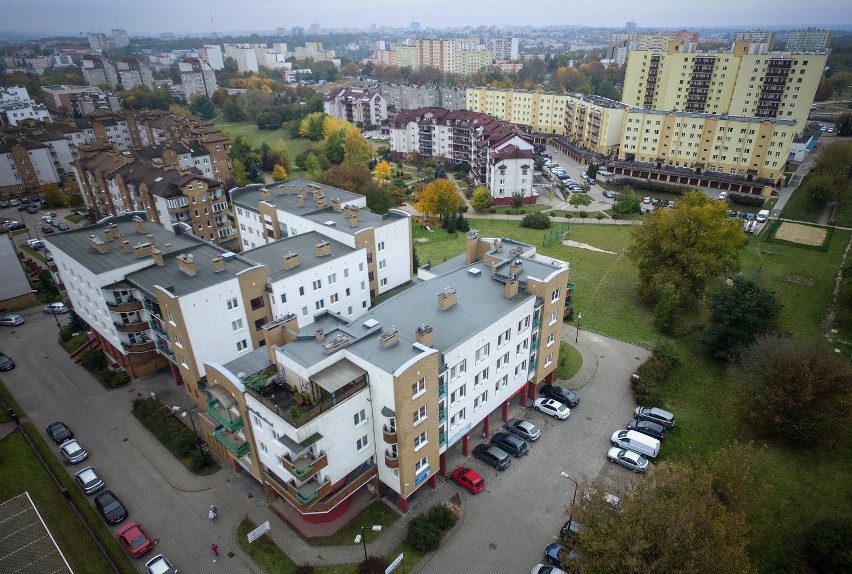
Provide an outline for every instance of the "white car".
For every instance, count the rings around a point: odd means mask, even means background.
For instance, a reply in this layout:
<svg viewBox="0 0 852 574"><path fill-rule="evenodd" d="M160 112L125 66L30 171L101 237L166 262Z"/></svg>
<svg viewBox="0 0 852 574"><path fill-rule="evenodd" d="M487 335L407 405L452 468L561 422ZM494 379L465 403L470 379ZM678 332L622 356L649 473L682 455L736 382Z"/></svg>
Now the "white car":
<svg viewBox="0 0 852 574"><path fill-rule="evenodd" d="M723 191L724 192L720 192L717 197L718 200L725 200L727 197L727 192Z"/></svg>
<svg viewBox="0 0 852 574"><path fill-rule="evenodd" d="M44 242L40 239L30 239L25 242L29 247L35 250L42 250L45 246Z"/></svg>
<svg viewBox="0 0 852 574"><path fill-rule="evenodd" d="M146 570L148 574L176 574L177 570L172 565L163 554L154 557L146 563Z"/></svg>
<svg viewBox="0 0 852 574"><path fill-rule="evenodd" d="M531 569L531 574L566 574L564 571L554 566L547 565L543 564L538 564Z"/></svg>
<svg viewBox="0 0 852 574"><path fill-rule="evenodd" d="M69 464L76 464L85 460L88 456L86 451L76 439L68 439L60 445L60 450L63 455Z"/></svg>
<svg viewBox="0 0 852 574"><path fill-rule="evenodd" d="M44 313L49 314L61 314L68 313L69 309L62 303L51 303L44 308Z"/></svg>
<svg viewBox="0 0 852 574"><path fill-rule="evenodd" d="M540 398L535 400L534 407L537 410L558 419L563 420L568 418L570 414L570 409L563 404L555 400L547 398Z"/></svg>

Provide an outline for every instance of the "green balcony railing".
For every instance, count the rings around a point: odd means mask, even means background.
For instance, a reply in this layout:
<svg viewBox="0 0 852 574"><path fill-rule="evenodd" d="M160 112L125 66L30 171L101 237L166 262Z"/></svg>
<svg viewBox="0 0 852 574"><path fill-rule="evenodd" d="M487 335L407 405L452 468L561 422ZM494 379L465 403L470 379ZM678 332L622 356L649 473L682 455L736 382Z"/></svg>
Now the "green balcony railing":
<svg viewBox="0 0 852 574"><path fill-rule="evenodd" d="M439 409L439 422L444 422L446 419L447 411L446 413L446 408L442 407L440 408Z"/></svg>
<svg viewBox="0 0 852 574"><path fill-rule="evenodd" d="M443 428L441 428L439 434L439 443L441 446L445 445L447 441L446 432Z"/></svg>
<svg viewBox="0 0 852 574"><path fill-rule="evenodd" d="M447 391L447 387L446 383L439 383L439 398L444 398L446 395Z"/></svg>
<svg viewBox="0 0 852 574"><path fill-rule="evenodd" d="M227 428L231 433L243 427L244 422L241 416L234 416L230 409L220 409L220 401L215 399L207 402L207 406L208 414L223 426Z"/></svg>
<svg viewBox="0 0 852 574"><path fill-rule="evenodd" d="M221 431L217 429L214 432L214 437L236 456L241 457L248 453L249 449L248 443L243 441L240 445L236 443L228 437Z"/></svg>

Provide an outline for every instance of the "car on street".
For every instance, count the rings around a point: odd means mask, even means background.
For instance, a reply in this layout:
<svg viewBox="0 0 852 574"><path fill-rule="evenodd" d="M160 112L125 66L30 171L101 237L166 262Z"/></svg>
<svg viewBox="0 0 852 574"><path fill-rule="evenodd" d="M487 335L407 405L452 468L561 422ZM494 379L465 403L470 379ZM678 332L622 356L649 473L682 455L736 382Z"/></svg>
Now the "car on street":
<svg viewBox="0 0 852 574"><path fill-rule="evenodd" d="M131 521L117 530L117 536L121 544L132 557L139 558L154 548L154 543L137 522Z"/></svg>
<svg viewBox="0 0 852 574"><path fill-rule="evenodd" d="M75 479L80 487L87 495L92 494L102 489L105 485L103 481L96 472L93 467L89 466L81 470L75 474Z"/></svg>
<svg viewBox="0 0 852 574"><path fill-rule="evenodd" d="M608 190L605 190L602 192L604 197L609 198L611 199L615 197L613 192L612 192Z"/></svg>
<svg viewBox="0 0 852 574"><path fill-rule="evenodd" d="M545 398L540 398L535 400L534 407L535 409L545 414L552 416L561 420L567 419L570 414L570 409L563 404L553 399Z"/></svg>
<svg viewBox="0 0 852 574"><path fill-rule="evenodd" d="M475 470L461 466L452 471L452 477L456 483L470 491L473 494L480 492L485 488L485 481Z"/></svg>
<svg viewBox="0 0 852 574"><path fill-rule="evenodd" d="M551 565L556 566L560 566L564 563L577 560L579 556L575 551L569 550L560 544L552 543L547 546L544 552L546 561Z"/></svg>
<svg viewBox="0 0 852 574"><path fill-rule="evenodd" d="M68 313L69 309L62 303L49 303L44 309L44 313L49 314L61 314Z"/></svg>
<svg viewBox="0 0 852 574"><path fill-rule="evenodd" d="M69 464L76 464L85 460L88 456L86 451L76 439L70 439L63 442L60 446L60 451Z"/></svg>
<svg viewBox="0 0 852 574"><path fill-rule="evenodd" d="M562 386L547 384L541 387L540 393L542 396L556 400L572 408L576 407L580 403L580 398L572 391Z"/></svg>
<svg viewBox="0 0 852 574"><path fill-rule="evenodd" d="M26 241L26 245L35 250L42 250L45 246L43 240L39 239L30 239Z"/></svg>
<svg viewBox="0 0 852 574"><path fill-rule="evenodd" d="M95 497L95 504L99 512L109 524L117 524L126 519L128 514L126 509L119 499L115 495L112 491L106 490Z"/></svg>
<svg viewBox="0 0 852 574"><path fill-rule="evenodd" d="M473 452L475 458L479 459L493 467L498 471L502 471L508 468L511 463L510 456L504 451L498 447L483 443L476 446Z"/></svg>
<svg viewBox="0 0 852 574"><path fill-rule="evenodd" d="M655 422L633 419L627 423L626 428L629 430L633 430L645 434L658 440L662 440L666 438L667 434L667 427Z"/></svg>
<svg viewBox="0 0 852 574"><path fill-rule="evenodd" d="M0 318L0 325L5 326L18 326L24 323L25 319L19 315L7 315Z"/></svg>
<svg viewBox="0 0 852 574"><path fill-rule="evenodd" d="M62 422L54 422L48 426L46 430L49 437L57 444L61 444L67 440L72 439L74 436L73 432Z"/></svg>
<svg viewBox="0 0 852 574"><path fill-rule="evenodd" d="M670 429L675 425L675 418L673 414L657 407L637 406L634 411L634 418L640 420L644 420L661 424Z"/></svg>
<svg viewBox="0 0 852 574"><path fill-rule="evenodd" d="M147 574L175 574L178 572L167 559L164 555L157 555L146 563L146 570Z"/></svg>
<svg viewBox="0 0 852 574"><path fill-rule="evenodd" d="M498 432L493 435L491 439L491 443L508 453L516 457L520 457L529 453L525 442L516 436L502 432Z"/></svg>
<svg viewBox="0 0 852 574"><path fill-rule="evenodd" d="M538 564L531 569L531 574L566 574L564 571L555 566L542 564Z"/></svg>
<svg viewBox="0 0 852 574"><path fill-rule="evenodd" d="M575 539L579 534L582 529L581 525L575 521L569 520L564 523L560 531L560 534L563 540L569 541Z"/></svg>
<svg viewBox="0 0 852 574"><path fill-rule="evenodd" d="M723 191L724 192L720 192L717 197L718 200L723 200L727 199L727 192Z"/></svg>
<svg viewBox="0 0 852 574"><path fill-rule="evenodd" d="M541 431L537 426L530 422L522 419L509 419L504 425L507 430L513 434L525 440L532 442L536 441L541 435Z"/></svg>
<svg viewBox="0 0 852 574"><path fill-rule="evenodd" d="M15 368L15 364L13 360L9 357L3 354L0 354L0 371L9 371Z"/></svg>
<svg viewBox="0 0 852 574"><path fill-rule="evenodd" d="M51 234L55 232L55 230L52 226L48 225L45 225L41 227L41 229L42 233L47 234Z"/></svg>
<svg viewBox="0 0 852 574"><path fill-rule="evenodd" d="M642 455L628 450L616 447L611 447L607 454L607 459L611 462L618 464L637 473L645 472L649 465L649 460Z"/></svg>

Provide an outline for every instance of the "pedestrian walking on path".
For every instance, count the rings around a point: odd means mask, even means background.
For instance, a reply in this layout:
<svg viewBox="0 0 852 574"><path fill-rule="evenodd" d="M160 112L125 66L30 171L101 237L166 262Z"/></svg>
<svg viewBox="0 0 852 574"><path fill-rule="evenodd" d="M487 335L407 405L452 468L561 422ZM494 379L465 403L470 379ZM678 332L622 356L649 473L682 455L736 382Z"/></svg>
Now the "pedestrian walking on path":
<svg viewBox="0 0 852 574"><path fill-rule="evenodd" d="M211 547L211 550L218 559L219 556L218 549L219 549L217 544L213 543Z"/></svg>

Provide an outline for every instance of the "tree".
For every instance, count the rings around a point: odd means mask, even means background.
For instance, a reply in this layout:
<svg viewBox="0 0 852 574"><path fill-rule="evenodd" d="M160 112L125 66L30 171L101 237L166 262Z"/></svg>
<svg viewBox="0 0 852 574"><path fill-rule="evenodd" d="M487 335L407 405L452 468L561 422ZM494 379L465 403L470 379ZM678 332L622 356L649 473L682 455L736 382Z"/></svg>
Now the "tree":
<svg viewBox="0 0 852 574"><path fill-rule="evenodd" d="M739 356L729 369L729 375L739 388L753 427L764 436L779 437L791 443L805 447L816 445L830 447L848 428L850 413L849 394L852 389L852 368L847 360L830 350L821 342L804 343L780 334L765 334Z"/></svg>
<svg viewBox="0 0 852 574"><path fill-rule="evenodd" d="M579 209L579 206L587 206L593 203L593 199L588 195L584 193L573 193L569 199L568 203L576 208L574 209Z"/></svg>
<svg viewBox="0 0 852 574"><path fill-rule="evenodd" d="M446 171L443 164L439 163L435 166L433 175L435 179L447 179Z"/></svg>
<svg viewBox="0 0 852 574"><path fill-rule="evenodd" d="M772 327L779 314L780 306L773 292L759 286L755 283L737 276L731 286L724 287L711 295L709 305L711 313L710 323L704 329L704 344L713 356L720 359L730 359L749 346L763 333Z"/></svg>
<svg viewBox="0 0 852 574"><path fill-rule="evenodd" d="M366 192L366 197L367 207L373 212L379 214L385 214L392 208L399 206L405 201L405 194L403 190L387 184L375 184L371 181L371 185Z"/></svg>
<svg viewBox="0 0 852 574"><path fill-rule="evenodd" d="M612 209L613 213L624 214L638 213L640 210L640 201L639 196L631 187L625 187L622 191L616 192L614 204Z"/></svg>
<svg viewBox="0 0 852 574"><path fill-rule="evenodd" d="M339 164L343 162L344 158L344 140L346 133L345 129L338 130L338 131L331 133L325 141L324 146L324 152L330 163L335 164Z"/></svg>
<svg viewBox="0 0 852 574"><path fill-rule="evenodd" d="M366 195L366 192L373 187L373 182L370 173L365 166L334 165L323 175L323 182L330 186Z"/></svg>
<svg viewBox="0 0 852 574"><path fill-rule="evenodd" d="M838 190L835 186L833 179L829 174L823 173L815 173L804 182L801 187L801 192L805 194L812 203L821 204L837 199Z"/></svg>
<svg viewBox="0 0 852 574"><path fill-rule="evenodd" d="M662 574L709 572L716 574L744 574L753 572L748 556L749 528L744 512L737 508L726 505L716 491L715 477L706 467L669 464L656 466L653 472L636 483L620 497L615 510L602 489L596 489L586 481L579 486L583 502L572 509L572 519L583 525L577 537L574 549L582 557L582 571L603 574L643 574L647 572ZM732 488L744 489L746 485L732 484Z"/></svg>
<svg viewBox="0 0 852 574"><path fill-rule="evenodd" d="M852 113L844 112L838 118L835 124L836 128L837 135L841 137L852 136Z"/></svg>
<svg viewBox="0 0 852 574"><path fill-rule="evenodd" d="M820 520L812 527L811 533L807 538L807 547L806 552L808 561L815 571L826 574L842 574L852 571L852 549L848 543L852 538L852 521L839 515Z"/></svg>
<svg viewBox="0 0 852 574"><path fill-rule="evenodd" d="M242 187L248 184L249 180L248 174L242 161L235 158L232 162L231 176L237 186Z"/></svg>
<svg viewBox="0 0 852 574"><path fill-rule="evenodd" d="M322 170L321 165L317 157L314 153L309 153L305 161L305 170L309 172L313 176L318 175Z"/></svg>
<svg viewBox="0 0 852 574"><path fill-rule="evenodd" d="M445 179L436 179L431 182L417 195L414 206L416 210L425 215L432 215L445 216L456 213L463 203L462 200L454 183Z"/></svg>
<svg viewBox="0 0 852 574"><path fill-rule="evenodd" d="M243 117L248 121L255 122L258 116L263 113L267 112L273 107L275 96L270 92L258 89L249 89L242 93L238 97L238 106Z"/></svg>
<svg viewBox="0 0 852 574"><path fill-rule="evenodd" d="M548 229L551 225L550 217L545 214L540 212L524 215L519 227L525 227L533 229Z"/></svg>
<svg viewBox="0 0 852 574"><path fill-rule="evenodd" d="M387 182L391 177L392 169L390 165L387 161L382 160L375 165L374 172L374 176L377 181L382 182Z"/></svg>
<svg viewBox="0 0 852 574"><path fill-rule="evenodd" d="M67 199L56 184L46 184L42 186L42 196L48 204L48 207L55 208L66 207Z"/></svg>
<svg viewBox="0 0 852 574"><path fill-rule="evenodd" d="M473 209L481 213L491 207L492 203L492 197L490 191L484 187L477 187L472 194L470 202Z"/></svg>
<svg viewBox="0 0 852 574"><path fill-rule="evenodd" d="M343 145L344 151L344 157L343 162L349 165L365 165L376 155L376 148L357 130L349 130L345 132Z"/></svg>
<svg viewBox="0 0 852 574"><path fill-rule="evenodd" d="M189 108L193 115L206 119L211 119L216 116L216 111L212 101L204 94L200 92L197 92L191 98Z"/></svg>
<svg viewBox="0 0 852 574"><path fill-rule="evenodd" d="M830 83L826 79L825 77L822 77L819 82L814 96L814 101L827 101L832 97L833 93L833 89Z"/></svg>
<svg viewBox="0 0 852 574"><path fill-rule="evenodd" d="M191 113L188 107L177 104L171 104L168 108L168 112L173 115L184 117L187 117L191 115Z"/></svg>
<svg viewBox="0 0 852 574"><path fill-rule="evenodd" d="M326 115L323 120L323 135L324 139L328 139L333 134L341 130L348 131L354 131L359 132L358 128L343 118L338 118Z"/></svg>
<svg viewBox="0 0 852 574"><path fill-rule="evenodd" d="M287 172L285 168L280 164L276 164L272 171L272 177L275 182L286 180L287 176Z"/></svg>
<svg viewBox="0 0 852 574"><path fill-rule="evenodd" d="M315 113L310 113L302 119L299 125L299 134L302 136L315 141L321 141L323 138L324 119L326 115L322 112L313 112Z"/></svg>
<svg viewBox="0 0 852 574"><path fill-rule="evenodd" d="M523 194L519 193L513 193L511 198L511 202L510 204L512 208L516 209L520 209L524 204L524 198Z"/></svg>
<svg viewBox="0 0 852 574"><path fill-rule="evenodd" d="M664 285L661 294L654 311L653 320L655 327L665 334L672 334L677 321L680 304L680 298L673 285L669 283Z"/></svg>
<svg viewBox="0 0 852 574"><path fill-rule="evenodd" d="M649 300L656 300L666 282L673 284L682 301L697 299L703 295L709 283L721 274L726 274L737 270L739 266L739 249L746 245L747 239L738 222L728 219L726 203L713 201L705 193L694 191L686 193L673 209L656 210L645 218L643 225L634 227L626 254L639 268L639 281L637 287L640 296Z"/></svg>

